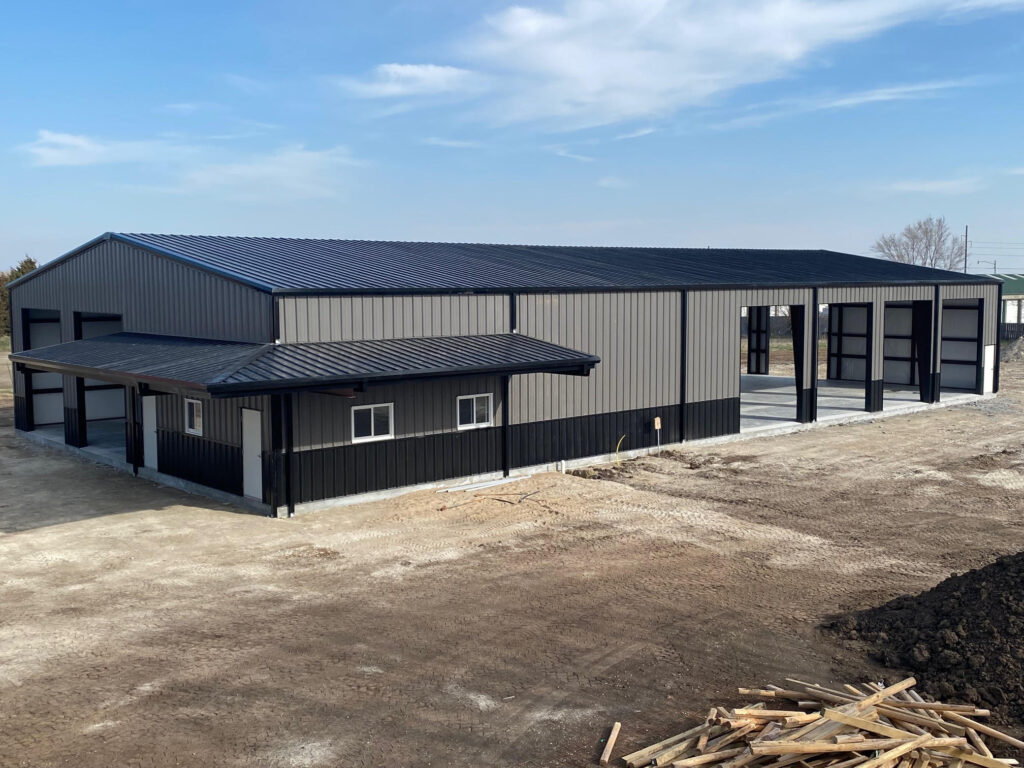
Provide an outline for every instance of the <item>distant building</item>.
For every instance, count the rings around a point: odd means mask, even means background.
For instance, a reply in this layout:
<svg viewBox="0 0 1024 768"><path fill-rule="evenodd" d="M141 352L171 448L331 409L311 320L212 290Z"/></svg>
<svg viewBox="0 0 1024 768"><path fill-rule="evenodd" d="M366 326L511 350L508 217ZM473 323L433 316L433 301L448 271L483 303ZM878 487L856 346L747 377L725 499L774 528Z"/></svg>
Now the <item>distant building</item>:
<svg viewBox="0 0 1024 768"><path fill-rule="evenodd" d="M1003 282L1001 322L1019 324L1024 323L1024 274L998 274L992 275Z"/></svg>
<svg viewBox="0 0 1024 768"><path fill-rule="evenodd" d="M1000 282L993 279L826 251L557 247L119 234L105 234L11 284L16 426L166 482L213 489L273 514L286 514L358 495L470 478L491 479L563 462L740 432L746 400L741 389L740 309L747 308L748 374L768 374L768 308L787 306L795 355L782 421L808 423L818 420L818 308L828 305L827 381L848 386L854 410L881 411L889 391L933 403L949 388L981 394L998 390L997 330Z"/></svg>

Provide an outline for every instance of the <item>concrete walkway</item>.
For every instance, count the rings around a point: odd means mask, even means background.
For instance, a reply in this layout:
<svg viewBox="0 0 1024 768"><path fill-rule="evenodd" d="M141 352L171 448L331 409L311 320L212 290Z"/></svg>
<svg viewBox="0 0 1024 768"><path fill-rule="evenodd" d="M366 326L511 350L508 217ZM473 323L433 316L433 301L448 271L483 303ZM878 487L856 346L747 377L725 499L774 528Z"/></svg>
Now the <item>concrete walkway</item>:
<svg viewBox="0 0 1024 768"><path fill-rule="evenodd" d="M87 422L87 436L88 444L80 450L102 463L117 467L126 466L125 419L113 419L109 420ZM44 443L65 447L63 424L40 426L29 434Z"/></svg>
<svg viewBox="0 0 1024 768"><path fill-rule="evenodd" d="M741 432L746 433L797 425L795 381L794 377L741 374ZM818 421L844 420L854 415L864 413L865 397L864 386L857 382L818 380ZM895 385L885 385L882 410L887 414L917 411L922 406L917 388ZM942 389L942 402L952 403L960 401L967 402L976 397L973 393Z"/></svg>

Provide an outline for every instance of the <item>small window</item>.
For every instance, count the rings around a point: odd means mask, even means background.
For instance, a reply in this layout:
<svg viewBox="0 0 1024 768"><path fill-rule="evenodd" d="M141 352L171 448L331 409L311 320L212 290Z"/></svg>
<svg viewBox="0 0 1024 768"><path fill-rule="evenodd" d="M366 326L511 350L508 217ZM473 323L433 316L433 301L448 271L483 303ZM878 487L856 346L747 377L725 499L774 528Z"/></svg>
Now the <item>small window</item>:
<svg viewBox="0 0 1024 768"><path fill-rule="evenodd" d="M469 395L457 397L458 429L468 429L492 426L492 394Z"/></svg>
<svg viewBox="0 0 1024 768"><path fill-rule="evenodd" d="M356 406L351 408L352 420L352 442L388 439L393 437L393 403L364 406Z"/></svg>
<svg viewBox="0 0 1024 768"><path fill-rule="evenodd" d="M192 399L185 399L185 432L190 435L203 436L203 404L201 401Z"/></svg>

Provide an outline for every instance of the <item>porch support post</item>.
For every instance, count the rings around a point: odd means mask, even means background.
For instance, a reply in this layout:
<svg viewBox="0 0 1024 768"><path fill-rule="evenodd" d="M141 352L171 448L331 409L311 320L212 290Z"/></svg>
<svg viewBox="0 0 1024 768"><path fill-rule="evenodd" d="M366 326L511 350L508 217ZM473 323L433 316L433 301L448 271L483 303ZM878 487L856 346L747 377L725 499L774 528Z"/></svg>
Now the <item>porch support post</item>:
<svg viewBox="0 0 1024 768"><path fill-rule="evenodd" d="M512 434L510 420L510 375L507 374L502 377L501 382L502 402L501 406L502 420L502 461L503 475L507 477L510 475L512 452Z"/></svg>
<svg viewBox="0 0 1024 768"><path fill-rule="evenodd" d="M142 441L140 418L141 398L139 394L138 384L125 385L126 399L126 413L125 434L126 462L131 464L134 475L138 475L141 463Z"/></svg>
<svg viewBox="0 0 1024 768"><path fill-rule="evenodd" d="M82 377L64 374L63 378L64 396L64 419L65 443L75 447L83 447L87 445L87 420L84 381Z"/></svg>

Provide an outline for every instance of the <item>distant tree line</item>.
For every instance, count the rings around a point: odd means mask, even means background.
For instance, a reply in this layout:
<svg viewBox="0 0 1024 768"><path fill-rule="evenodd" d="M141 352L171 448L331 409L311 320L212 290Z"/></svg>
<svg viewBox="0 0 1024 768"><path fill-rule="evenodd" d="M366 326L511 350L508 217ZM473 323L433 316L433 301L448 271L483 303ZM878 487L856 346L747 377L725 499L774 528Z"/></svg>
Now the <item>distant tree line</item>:
<svg viewBox="0 0 1024 768"><path fill-rule="evenodd" d="M7 284L35 269L37 265L35 260L27 256L12 269L0 272L0 336L6 336L11 334L10 319L10 295Z"/></svg>

